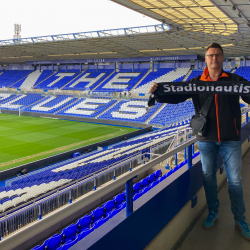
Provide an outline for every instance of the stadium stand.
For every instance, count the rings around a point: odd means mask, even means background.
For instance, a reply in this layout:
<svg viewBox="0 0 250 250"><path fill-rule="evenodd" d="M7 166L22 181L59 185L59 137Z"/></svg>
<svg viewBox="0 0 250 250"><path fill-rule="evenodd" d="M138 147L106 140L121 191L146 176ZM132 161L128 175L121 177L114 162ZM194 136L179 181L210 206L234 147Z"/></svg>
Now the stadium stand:
<svg viewBox="0 0 250 250"><path fill-rule="evenodd" d="M54 89L59 89L66 85L66 84L72 80L80 74L80 72L75 70L69 70L67 73L66 70L60 70L48 78L38 84L33 88L36 89L47 89L45 90Z"/></svg>
<svg viewBox="0 0 250 250"><path fill-rule="evenodd" d="M56 96L51 96L41 100L41 101L23 109L23 111L28 111L35 112L46 113L50 114L54 113L59 110L73 103L78 99L68 95L58 95Z"/></svg>
<svg viewBox="0 0 250 250"><path fill-rule="evenodd" d="M132 91L134 93L145 93L145 94L149 93L149 90L153 83L156 82L166 82L181 81L185 76L189 70L189 68L178 68L178 69L167 72L169 73L161 74L162 71L160 70L159 74L160 76L148 82L145 81L144 84Z"/></svg>
<svg viewBox="0 0 250 250"><path fill-rule="evenodd" d="M93 91L98 92L113 92L130 91L143 77L148 71L147 69L144 69L128 70L123 69L118 72L115 72L106 80Z"/></svg>
<svg viewBox="0 0 250 250"><path fill-rule="evenodd" d="M243 77L247 80L250 81L250 68L249 66L247 67L240 67L237 69L236 70L234 73L239 75Z"/></svg>
<svg viewBox="0 0 250 250"><path fill-rule="evenodd" d="M170 126L172 125L170 124L181 122L185 123L189 123L190 119L190 118L194 113L194 107L192 101L187 101L177 104L166 104L166 105L161 111L161 112L156 115L153 119L149 121L149 124L155 125Z"/></svg>
<svg viewBox="0 0 250 250"><path fill-rule="evenodd" d="M12 88L29 89L33 88L36 85L44 80L48 77L55 73L53 73L51 70L42 70L41 72L38 70L35 71L31 73L27 76L17 82L13 85L12 84Z"/></svg>
<svg viewBox="0 0 250 250"><path fill-rule="evenodd" d="M2 108L12 110L19 110L19 108L27 107L28 106L38 101L43 99L44 97L40 94L33 94L31 93L27 95L17 95L13 97L10 99L5 99L2 103L1 101L0 108Z"/></svg>
<svg viewBox="0 0 250 250"><path fill-rule="evenodd" d="M186 81L188 81L195 77L202 75L203 70L192 70L191 74L189 76Z"/></svg>
<svg viewBox="0 0 250 250"><path fill-rule="evenodd" d="M5 87L9 87L21 79L25 77L33 71L30 70L5 70L0 76L0 88Z"/></svg>
<svg viewBox="0 0 250 250"><path fill-rule="evenodd" d="M114 106L109 110L100 116L99 119L104 119L122 121L126 121L138 123L142 123L144 122L150 117L160 108L162 104L158 103L156 103L155 107L149 109L148 106L148 101L144 99L132 99L129 101L121 100Z"/></svg>
<svg viewBox="0 0 250 250"><path fill-rule="evenodd" d="M112 73L114 71L112 70L106 69L108 70L101 70L103 69L98 70L88 69L81 74L77 76L74 80L69 83L64 87L61 89L66 90L85 90L87 89L92 90Z"/></svg>
<svg viewBox="0 0 250 250"><path fill-rule="evenodd" d="M147 82L152 82L158 78L168 73L174 69L171 68L161 68L157 70L149 73L146 78L144 78L141 82L136 88L136 89L132 91L135 93L140 93L137 90L142 86L145 84L149 83Z"/></svg>
<svg viewBox="0 0 250 250"><path fill-rule="evenodd" d="M79 180L85 178L105 169L107 166L111 166L114 164L124 164L125 160L141 153L149 152L149 148L162 142L168 141L171 135L173 135L177 130L177 128L170 128L152 132L118 144L113 146L112 148L100 151L96 151L71 159L37 170L26 175L17 177L7 181L5 187L0 187L0 195L2 203L1 212L5 212L19 205L46 194L48 192L71 182L74 180Z"/></svg>
<svg viewBox="0 0 250 250"><path fill-rule="evenodd" d="M76 102L57 113L58 114L62 115L79 116L86 117L90 117L94 118L95 117L113 105L117 102L117 100L113 100L109 98L81 98L76 101Z"/></svg>

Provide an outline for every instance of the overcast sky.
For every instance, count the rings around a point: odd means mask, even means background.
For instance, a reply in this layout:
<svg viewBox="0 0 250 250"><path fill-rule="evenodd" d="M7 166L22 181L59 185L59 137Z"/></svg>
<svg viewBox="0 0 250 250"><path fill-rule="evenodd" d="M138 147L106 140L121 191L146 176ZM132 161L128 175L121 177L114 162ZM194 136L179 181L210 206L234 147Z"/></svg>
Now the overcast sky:
<svg viewBox="0 0 250 250"><path fill-rule="evenodd" d="M0 40L12 39L14 34L14 24L16 23L21 24L21 38L71 33L107 29L123 28L142 26L157 24L160 22L147 17L143 17L143 15L108 0L10 0L4 1L2 0L0 7L1 12L0 17Z"/></svg>

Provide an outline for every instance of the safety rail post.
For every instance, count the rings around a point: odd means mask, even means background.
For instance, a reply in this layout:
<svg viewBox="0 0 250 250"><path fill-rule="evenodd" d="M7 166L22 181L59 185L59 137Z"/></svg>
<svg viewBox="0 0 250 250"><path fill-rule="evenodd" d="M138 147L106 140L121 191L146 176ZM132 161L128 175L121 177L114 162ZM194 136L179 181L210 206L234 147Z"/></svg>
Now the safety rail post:
<svg viewBox="0 0 250 250"><path fill-rule="evenodd" d="M132 170L132 161L130 161L130 173Z"/></svg>
<svg viewBox="0 0 250 250"><path fill-rule="evenodd" d="M38 206L39 210L38 220L41 220L42 218L42 213L41 204Z"/></svg>
<svg viewBox="0 0 250 250"><path fill-rule="evenodd" d="M192 156L194 153L194 144L192 144Z"/></svg>
<svg viewBox="0 0 250 250"><path fill-rule="evenodd" d="M166 165L165 169L170 169L169 161L169 157L167 160L167 167Z"/></svg>
<svg viewBox="0 0 250 250"><path fill-rule="evenodd" d="M134 177L127 181L125 185L126 189L126 215L127 217L131 215L133 212L133 179L138 177L136 176L134 176Z"/></svg>
<svg viewBox="0 0 250 250"><path fill-rule="evenodd" d="M72 191L70 189L69 194L69 204L73 203L72 202Z"/></svg>
<svg viewBox="0 0 250 250"><path fill-rule="evenodd" d="M246 123L248 123L248 112L246 112Z"/></svg>
<svg viewBox="0 0 250 250"><path fill-rule="evenodd" d="M96 190L96 177L94 180L94 190Z"/></svg>
<svg viewBox="0 0 250 250"><path fill-rule="evenodd" d="M187 158L187 151L185 147L184 152L184 160L188 159Z"/></svg>
<svg viewBox="0 0 250 250"><path fill-rule="evenodd" d="M178 156L176 152L175 157L175 166L179 165L178 164Z"/></svg>
<svg viewBox="0 0 250 250"><path fill-rule="evenodd" d="M191 168L192 166L192 145L188 146L187 155L188 153L187 157L187 160L188 168Z"/></svg>
<svg viewBox="0 0 250 250"><path fill-rule="evenodd" d="M114 170L113 180L116 180L116 176L115 169Z"/></svg>

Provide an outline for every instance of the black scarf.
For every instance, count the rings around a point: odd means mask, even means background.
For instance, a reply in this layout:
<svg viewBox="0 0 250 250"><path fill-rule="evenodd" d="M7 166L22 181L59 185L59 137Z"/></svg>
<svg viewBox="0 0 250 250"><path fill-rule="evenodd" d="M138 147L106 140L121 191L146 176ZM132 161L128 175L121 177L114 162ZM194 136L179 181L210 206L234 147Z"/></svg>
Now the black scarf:
<svg viewBox="0 0 250 250"><path fill-rule="evenodd" d="M155 98L158 96L169 95L182 94L222 94L239 95L243 95L250 96L250 81L193 81L191 82L167 82L157 83L158 87L156 91L150 95L148 103L149 107L155 104Z"/></svg>

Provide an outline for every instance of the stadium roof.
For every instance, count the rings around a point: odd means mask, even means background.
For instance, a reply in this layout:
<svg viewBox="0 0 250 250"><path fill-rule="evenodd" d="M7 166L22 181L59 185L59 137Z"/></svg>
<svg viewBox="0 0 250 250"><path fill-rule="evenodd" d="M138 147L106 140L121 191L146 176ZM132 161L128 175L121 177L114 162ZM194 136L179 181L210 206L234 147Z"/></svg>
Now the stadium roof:
<svg viewBox="0 0 250 250"><path fill-rule="evenodd" d="M11 39L11 40L0 41L0 64L4 64L23 63L29 61L83 59L114 58L156 56L189 55L196 54L202 56L204 55L204 48L210 43L216 41L223 45L226 57L241 56L250 56L250 4L248 0L216 0L212 1L204 0L111 0L113 1L155 19L165 24L159 25L111 30L107 30L41 37L25 38L18 40Z"/></svg>

